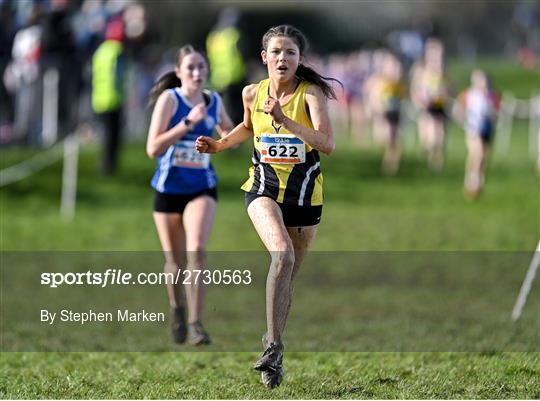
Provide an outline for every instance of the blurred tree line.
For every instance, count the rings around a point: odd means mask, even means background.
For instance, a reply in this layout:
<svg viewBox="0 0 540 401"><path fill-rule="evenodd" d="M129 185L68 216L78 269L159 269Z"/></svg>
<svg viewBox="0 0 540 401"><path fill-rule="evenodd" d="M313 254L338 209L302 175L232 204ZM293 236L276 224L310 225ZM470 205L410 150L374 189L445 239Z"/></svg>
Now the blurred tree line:
<svg viewBox="0 0 540 401"><path fill-rule="evenodd" d="M285 23L295 24L310 38L312 50L322 53L350 50L361 47L374 47L386 45L389 32L404 29L414 29L425 35L438 35L446 44L449 53L457 55L496 54L514 51L514 47L523 45L522 41L528 41L530 47L537 51L540 46L539 40L540 3L536 0L378 0L357 1L347 0L325 1L287 1L169 0L142 0L149 12L150 23L160 47L171 48L188 42L204 48L206 36L216 22L222 8L233 6L241 12L240 28L244 33L243 44L248 54L257 54L260 49L260 39L269 26Z"/></svg>

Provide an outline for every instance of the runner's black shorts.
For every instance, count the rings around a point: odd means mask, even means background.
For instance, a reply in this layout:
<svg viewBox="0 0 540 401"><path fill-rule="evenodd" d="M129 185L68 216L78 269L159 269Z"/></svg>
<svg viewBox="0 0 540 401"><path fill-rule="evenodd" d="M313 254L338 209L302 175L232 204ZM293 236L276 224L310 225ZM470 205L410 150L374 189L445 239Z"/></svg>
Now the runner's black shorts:
<svg viewBox="0 0 540 401"><path fill-rule="evenodd" d="M392 125L398 125L400 121L400 112L397 110L387 110L384 115L387 121Z"/></svg>
<svg viewBox="0 0 540 401"><path fill-rule="evenodd" d="M282 212L285 227L296 227L313 226L319 224L322 214L322 205L316 206L302 206L277 203ZM245 193L245 198L246 210L253 200L266 195L261 195L254 193Z"/></svg>
<svg viewBox="0 0 540 401"><path fill-rule="evenodd" d="M153 208L154 212L173 213L177 213L182 214L184 211L188 203L194 199L201 196L209 196L217 201L217 188L215 187L191 194L170 194L154 191Z"/></svg>
<svg viewBox="0 0 540 401"><path fill-rule="evenodd" d="M445 119L447 116L443 105L435 104L430 104L427 109L428 113L437 118Z"/></svg>

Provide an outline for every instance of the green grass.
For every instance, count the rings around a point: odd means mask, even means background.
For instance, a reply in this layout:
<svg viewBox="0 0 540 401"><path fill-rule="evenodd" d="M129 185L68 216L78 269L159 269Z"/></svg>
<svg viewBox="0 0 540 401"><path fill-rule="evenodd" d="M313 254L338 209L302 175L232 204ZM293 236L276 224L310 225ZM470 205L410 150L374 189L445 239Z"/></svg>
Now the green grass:
<svg viewBox="0 0 540 401"><path fill-rule="evenodd" d="M301 273L287 335L289 350L353 351L405 351L409 352L287 352L285 361L286 379L276 391L265 390L250 367L258 355L259 336L264 327L263 292L264 267L258 273L258 286L225 289L220 287L209 292L206 321L216 341L211 352L197 352L189 346L177 348L168 341L165 325L134 330L111 327L100 335L99 329L55 331L26 319L41 298L58 308L67 300L75 306L106 305L120 296L133 306L144 301L158 308L165 306L165 294L160 287L144 287L135 291L115 288L112 295L87 288L54 293L37 285L31 270L2 272L2 348L28 350L33 342L37 349L106 349L114 343L118 349L177 350L182 352L2 352L0 364L0 397L5 398L223 398L258 399L341 398L445 398L540 399L539 313L540 291L537 277L520 325L511 325L507 318L540 233L538 178L528 151L527 125L517 122L509 154L494 153L485 192L477 202L467 202L461 193L465 151L462 132L452 124L448 144L448 163L440 175L428 171L419 151L408 144L401 169L395 178L380 175L380 149L358 150L339 137L337 151L329 158L323 157L325 200L323 219L312 250L337 252L357 270L348 271L345 263L337 269L316 270L325 253L314 254L313 269ZM35 270L47 268L45 256L28 251L153 251L144 254L160 261L159 244L151 216L151 190L148 183L155 163L146 158L143 144L128 145L122 155L121 170L114 179L97 174L99 153L95 145L86 144L81 152L77 214L72 222L61 221L59 214L61 167L59 162L35 175L1 190L0 248L4 251L26 251L25 256L36 258ZM240 185L246 176L250 151L248 146L213 158L221 180L218 213L209 245L210 251L259 251L263 249L245 213ZM508 82L519 96L527 97L530 77L510 66L484 62L495 69L498 83ZM33 150L11 149L2 153L0 169L33 155ZM374 271L366 261L388 257L412 262L409 269L400 269L399 262ZM453 68L458 83L465 80L470 70L467 66ZM410 352L435 349L442 351L483 351L479 352ZM9 259L14 252L3 253L2 270ZM467 267L475 257L479 258L474 269ZM23 280L11 280L19 274L29 275ZM442 255L441 270L433 268ZM91 258L76 263L85 266ZM243 352L217 352L230 349ZM358 255L347 251L365 251ZM17 301L17 307L5 308Z"/></svg>
<svg viewBox="0 0 540 401"><path fill-rule="evenodd" d="M338 150L334 156L322 160L325 183L325 203L323 219L313 250L530 250L534 248L538 232L538 182L533 161L528 157L527 126L523 123L517 123L509 155L495 155L492 161L485 193L480 202L472 203L465 201L462 195L463 168L465 155L462 132L453 125L450 134L447 168L439 175L427 170L420 154L415 149L408 149L400 171L396 177L383 177L380 173L380 152L376 150L362 151L350 147L344 140L338 143ZM27 179L4 188L0 197L3 212L0 245L3 250L159 250L159 244L151 216L151 189L148 184L155 164L146 158L143 144L127 146L122 156L122 168L117 177L102 177L97 174L98 148L86 146L81 154L77 212L74 222L61 221L58 214L61 186L61 162L54 165ZM237 151L218 155L214 159L221 180L219 209L209 245L210 250L262 250L244 208L242 192L238 188L247 176L249 150L247 146ZM28 151L8 151L0 162L3 168L27 157ZM348 235L334 235L345 230Z"/></svg>
<svg viewBox="0 0 540 401"><path fill-rule="evenodd" d="M506 91L510 91L514 96L520 99L528 99L533 95L538 95L540 92L540 76L537 70L527 70L519 66L515 60L502 60L496 57L484 57L474 62L469 62L457 59L450 60L449 65L449 73L455 91L460 91L470 84L470 75L472 70L476 68L480 68L487 72L492 82L493 87L501 94Z"/></svg>
<svg viewBox="0 0 540 401"><path fill-rule="evenodd" d="M512 324L509 315L531 253L383 252L312 252L305 261L295 286L295 302L285 339L288 351L523 351L536 350L540 342L540 322L533 318L540 313L540 302L536 294L530 297L521 324ZM149 323L122 323L118 322L78 324L57 322L53 325L41 323L39 319L41 309L57 312L67 308L76 311L114 312L121 309L168 313L162 285L117 286L66 286L51 288L39 284L39 273L46 272L102 271L111 267L134 273L158 271L163 263L159 252L11 253L4 253L2 309L3 348L15 351L174 351L179 348L169 341L165 322ZM210 253L208 265L214 269L238 268L251 270L252 282L244 285L215 285L208 289L204 322L216 340L206 351L258 351L260 334L264 331L264 291L268 256L261 252ZM21 297L21 293L33 294L31 298Z"/></svg>
<svg viewBox="0 0 540 401"><path fill-rule="evenodd" d="M540 395L540 360L537 353L468 354L440 353L289 353L286 362L286 380L281 387L273 391L265 390L259 382L259 376L249 369L255 355L244 353L81 353L58 354L57 353L4 354L1 370L0 388L3 398L78 398L97 399L101 398L124 399L192 399L223 398L246 399L435 399L538 399Z"/></svg>

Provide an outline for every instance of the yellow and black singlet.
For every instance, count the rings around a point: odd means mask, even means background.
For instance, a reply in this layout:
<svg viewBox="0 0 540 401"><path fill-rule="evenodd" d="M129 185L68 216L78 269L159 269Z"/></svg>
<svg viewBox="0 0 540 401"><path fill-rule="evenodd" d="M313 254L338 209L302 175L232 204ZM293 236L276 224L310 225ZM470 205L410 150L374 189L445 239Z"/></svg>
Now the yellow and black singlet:
<svg viewBox="0 0 540 401"><path fill-rule="evenodd" d="M323 179L320 169L320 159L318 151L302 141L291 132L273 122L272 116L263 112L264 103L269 93L269 79L260 82L258 86L251 116L254 134L254 148L252 160L253 164L249 171L249 177L241 188L246 192L270 197L279 203L301 206L318 206L323 204L323 193L322 189ZM281 106L283 113L289 118L302 125L314 129L306 107L305 96L309 83L301 80L290 100Z"/></svg>

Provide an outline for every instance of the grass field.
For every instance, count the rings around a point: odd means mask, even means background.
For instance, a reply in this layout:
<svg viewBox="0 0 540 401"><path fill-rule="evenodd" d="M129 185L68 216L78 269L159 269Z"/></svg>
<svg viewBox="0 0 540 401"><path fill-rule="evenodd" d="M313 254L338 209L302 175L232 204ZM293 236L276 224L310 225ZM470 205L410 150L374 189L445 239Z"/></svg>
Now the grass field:
<svg viewBox="0 0 540 401"><path fill-rule="evenodd" d="M335 154L322 160L325 182L325 203L323 219L313 250L350 259L353 267L366 258L397 254L411 261L422 257L426 266L415 265L417 275L396 268L394 275L352 275L338 268L315 280L310 272L301 273L287 335L293 351L285 355L286 380L275 392L264 389L250 366L258 356L257 349L264 319L261 308L263 292L255 287L210 293L208 301L208 324L216 340L211 352L196 352L192 347L175 348L168 341L165 325L148 334L125 331L106 333L124 349L138 349L130 346L136 338L142 348L167 352L2 352L0 367L0 397L5 398L276 398L445 398L540 399L540 344L539 337L540 287L536 281L520 324L512 327L507 318L540 234L538 178L528 151L527 125L517 122L509 154L494 153L485 192L477 202L467 202L461 193L465 150L462 131L451 124L448 145L448 163L441 174L429 172L419 151L409 141L401 170L395 178L380 175L380 149L354 149L340 136ZM8 288L15 273L4 271L15 252L46 251L159 251L159 245L151 217L151 191L148 185L154 163L146 158L142 143L125 147L121 171L114 179L97 175L98 148L88 143L81 152L77 214L71 223L58 218L61 167L58 163L29 178L2 189L0 245L2 252L2 350L30 350L32 342L45 349L106 350L97 331L79 331L72 344L86 343L87 347L71 348L61 342L70 336L31 324L26 316L40 297L39 286L31 281ZM218 213L209 246L210 251L238 251L246 258L250 251L263 250L246 215L239 186L246 175L250 151L248 146L213 158L220 177L220 199ZM472 273L462 266L429 276L429 264L437 259L470 258L470 254L483 255L497 267L482 266L483 277ZM532 78L505 66L497 69L501 81L514 83L515 93L527 97L526 82ZM33 150L11 149L2 152L1 169L33 155ZM131 295L130 303L150 298L155 305L165 304L163 291L157 288ZM83 290L70 295L70 302L106 302ZM486 329L500 336L480 347ZM18 295L21 309L3 309ZM455 70L456 82L462 82L467 72L463 68ZM245 344L227 344L229 338L241 336ZM30 288L38 288L23 300ZM227 301L230 309L220 314ZM456 345L444 336L461 341ZM50 301L61 304L61 297ZM328 297L317 297L319 291Z"/></svg>
<svg viewBox="0 0 540 401"><path fill-rule="evenodd" d="M380 154L377 150L361 151L341 141L334 157L322 159L325 176L325 194L324 222L321 226L313 249L330 251L353 250L532 250L538 231L538 184L533 161L528 157L526 124L517 124L510 154L492 159L485 195L480 202L468 203L462 197L463 168L465 153L462 132L452 126L448 147L450 153L445 171L439 175L428 171L419 153L411 149L405 156L399 174L393 178L380 175ZM61 183L61 162L30 178L5 188L2 192L3 215L1 245L3 250L158 250L159 245L151 217L151 191L148 183L153 170L153 162L145 157L143 144L126 147L122 160L122 169L116 177L102 177L97 174L98 155L96 147L89 146L81 153L77 215L73 222L65 222L58 218ZM242 192L238 189L246 176L249 160L249 149L245 147L234 152L219 155L213 159L220 174L220 205L209 248L213 250L262 250L245 212ZM4 167L28 156L29 152L7 151L1 162ZM347 235L335 235L346 230Z"/></svg>

